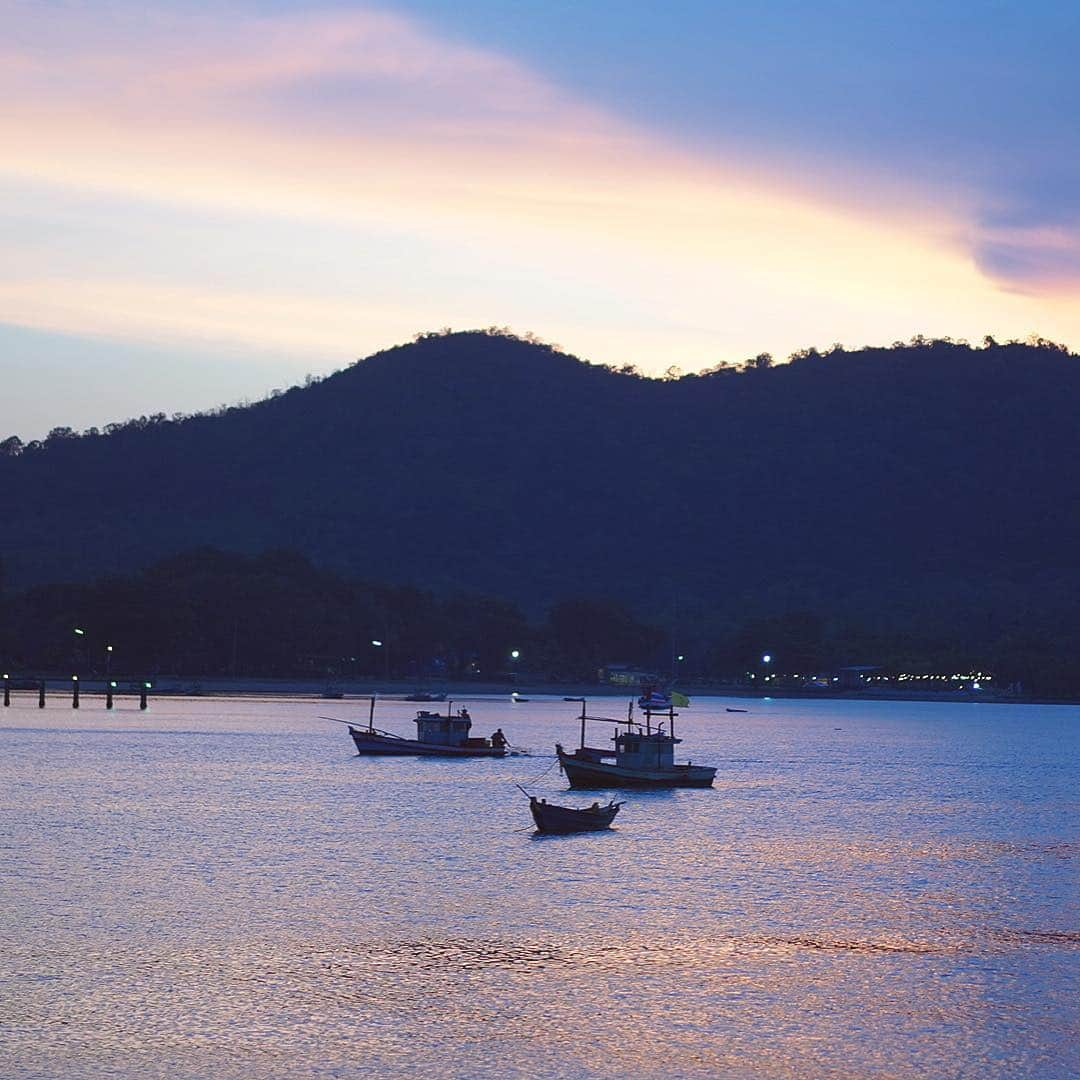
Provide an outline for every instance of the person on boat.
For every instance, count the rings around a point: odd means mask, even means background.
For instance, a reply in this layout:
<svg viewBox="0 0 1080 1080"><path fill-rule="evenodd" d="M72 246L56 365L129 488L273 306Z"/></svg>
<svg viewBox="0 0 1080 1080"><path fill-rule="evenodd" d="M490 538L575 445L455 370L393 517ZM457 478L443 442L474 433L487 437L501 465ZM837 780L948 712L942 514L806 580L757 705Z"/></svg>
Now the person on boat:
<svg viewBox="0 0 1080 1080"><path fill-rule="evenodd" d="M459 708L459 717L467 720L472 719L466 707Z"/></svg>
<svg viewBox="0 0 1080 1080"><path fill-rule="evenodd" d="M508 745L508 741L500 728L494 732L490 738L490 741L493 748L498 749L505 749Z"/></svg>

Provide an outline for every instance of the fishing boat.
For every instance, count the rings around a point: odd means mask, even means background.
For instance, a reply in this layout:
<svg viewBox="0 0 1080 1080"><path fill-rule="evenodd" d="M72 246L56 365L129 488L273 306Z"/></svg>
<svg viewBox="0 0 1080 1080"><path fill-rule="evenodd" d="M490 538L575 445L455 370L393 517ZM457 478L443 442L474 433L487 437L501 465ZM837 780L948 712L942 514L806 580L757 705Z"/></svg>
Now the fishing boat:
<svg viewBox="0 0 1080 1080"><path fill-rule="evenodd" d="M605 807L596 802L586 808L573 808L549 803L545 800L530 796L530 810L538 832L548 834L609 829L622 804L611 800Z"/></svg>
<svg viewBox="0 0 1080 1080"><path fill-rule="evenodd" d="M632 701L625 720L588 716L585 698L582 702L580 747L569 754L560 743L555 745L558 760L572 788L666 787L710 787L717 771L714 767L674 762L674 746L682 740L674 736L674 723L677 713L672 708L658 716L650 709L646 709L644 722L634 720ZM617 728L612 738L613 748L599 748L586 745L586 728L588 722L612 724Z"/></svg>
<svg viewBox="0 0 1080 1080"><path fill-rule="evenodd" d="M663 691L655 690L642 692L642 694L637 701L638 706L643 709L648 709L656 711L665 711L674 706L670 695Z"/></svg>
<svg viewBox="0 0 1080 1080"><path fill-rule="evenodd" d="M452 702L448 702L446 715L421 709L416 715L417 737L413 739L375 728L373 722L375 698L371 698L367 725L334 717L323 718L350 725L350 734L358 754L382 756L491 757L504 757L507 752L505 741L501 745L489 738L473 738L468 735L473 722L466 707L460 708L456 714L452 712Z"/></svg>

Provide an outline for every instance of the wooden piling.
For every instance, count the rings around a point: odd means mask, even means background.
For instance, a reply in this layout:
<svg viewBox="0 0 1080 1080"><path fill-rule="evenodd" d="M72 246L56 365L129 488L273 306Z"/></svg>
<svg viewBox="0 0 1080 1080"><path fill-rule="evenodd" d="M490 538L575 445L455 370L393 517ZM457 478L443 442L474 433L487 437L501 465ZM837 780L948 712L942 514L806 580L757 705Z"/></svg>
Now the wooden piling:
<svg viewBox="0 0 1080 1080"><path fill-rule="evenodd" d="M4 697L3 701L4 707L10 707L10 684L8 675L4 673L3 677L4 693Z"/></svg>
<svg viewBox="0 0 1080 1080"><path fill-rule="evenodd" d="M78 676L73 676L72 679L73 692L72 699L72 708L77 710L80 706L79 685Z"/></svg>
<svg viewBox="0 0 1080 1080"><path fill-rule="evenodd" d="M46 684L44 680L41 680L39 684L39 696L38 705L39 709L44 709L46 704Z"/></svg>
<svg viewBox="0 0 1080 1080"><path fill-rule="evenodd" d="M106 685L106 693L105 706L107 710L113 709L113 688L111 683Z"/></svg>
<svg viewBox="0 0 1080 1080"><path fill-rule="evenodd" d="M139 709L145 711L147 708L147 685L144 683L140 691L140 700Z"/></svg>

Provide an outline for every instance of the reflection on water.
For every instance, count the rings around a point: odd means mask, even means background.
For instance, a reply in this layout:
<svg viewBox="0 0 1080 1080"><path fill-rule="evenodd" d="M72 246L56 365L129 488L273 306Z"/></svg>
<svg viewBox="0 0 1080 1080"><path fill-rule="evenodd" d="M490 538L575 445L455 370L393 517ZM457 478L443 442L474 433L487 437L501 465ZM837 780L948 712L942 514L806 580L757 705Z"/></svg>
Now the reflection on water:
<svg viewBox="0 0 1080 1080"><path fill-rule="evenodd" d="M507 1076L1075 1076L1077 1057L1077 722L1080 710L896 703L752 702L733 724L721 700L696 702L681 718L687 756L721 765L715 790L628 794L615 831L533 840L525 799L512 784L536 777L537 794L579 803L550 765L553 741L574 736L573 708L560 702L469 702L479 730L501 726L535 757L471 762L357 759L340 728L314 719L326 704L197 700L153 703L150 714L44 714L20 704L0 716L0 1054L4 1077ZM386 726L407 731L409 707L387 705Z"/></svg>

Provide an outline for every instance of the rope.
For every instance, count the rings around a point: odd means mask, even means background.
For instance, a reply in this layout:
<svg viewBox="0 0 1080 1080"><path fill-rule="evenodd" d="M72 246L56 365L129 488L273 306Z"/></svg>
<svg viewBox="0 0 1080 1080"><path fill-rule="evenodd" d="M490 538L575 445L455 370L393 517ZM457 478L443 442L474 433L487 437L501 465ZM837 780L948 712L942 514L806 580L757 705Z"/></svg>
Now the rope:
<svg viewBox="0 0 1080 1080"><path fill-rule="evenodd" d="M527 780L523 786L531 786L544 777L554 768L559 764L557 756L548 767L543 772L529 780Z"/></svg>

